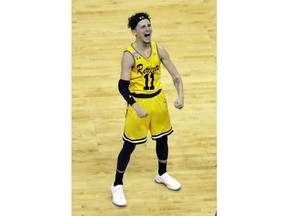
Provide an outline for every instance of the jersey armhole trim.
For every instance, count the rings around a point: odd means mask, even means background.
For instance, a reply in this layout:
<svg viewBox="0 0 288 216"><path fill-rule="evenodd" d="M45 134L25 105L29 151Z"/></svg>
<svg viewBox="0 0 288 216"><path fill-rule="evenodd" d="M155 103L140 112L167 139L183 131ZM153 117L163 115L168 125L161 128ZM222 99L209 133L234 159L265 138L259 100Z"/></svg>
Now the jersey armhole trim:
<svg viewBox="0 0 288 216"><path fill-rule="evenodd" d="M157 53L158 57L162 63L162 57L160 56L159 47L158 49L158 45L159 44L155 43L156 45Z"/></svg>
<svg viewBox="0 0 288 216"><path fill-rule="evenodd" d="M130 68L133 69L134 68L136 63L135 60L134 56L132 54L129 50L125 50L123 53L127 52L132 56L134 63L132 67Z"/></svg>

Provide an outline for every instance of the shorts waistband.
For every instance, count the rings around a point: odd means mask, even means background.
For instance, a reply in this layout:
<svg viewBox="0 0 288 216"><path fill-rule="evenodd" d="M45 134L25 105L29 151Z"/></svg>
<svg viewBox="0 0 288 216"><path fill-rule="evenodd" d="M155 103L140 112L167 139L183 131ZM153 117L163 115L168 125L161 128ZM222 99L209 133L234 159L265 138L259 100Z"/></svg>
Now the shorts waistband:
<svg viewBox="0 0 288 216"><path fill-rule="evenodd" d="M132 96L136 98L151 98L157 96L162 90L163 89L159 89L157 92L150 94L141 94L131 93Z"/></svg>

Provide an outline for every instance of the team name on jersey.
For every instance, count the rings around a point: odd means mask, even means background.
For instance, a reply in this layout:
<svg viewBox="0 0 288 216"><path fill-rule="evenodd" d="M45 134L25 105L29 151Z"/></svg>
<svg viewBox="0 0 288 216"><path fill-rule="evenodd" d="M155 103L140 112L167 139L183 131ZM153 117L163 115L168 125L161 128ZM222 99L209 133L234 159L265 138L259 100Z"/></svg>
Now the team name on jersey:
<svg viewBox="0 0 288 216"><path fill-rule="evenodd" d="M150 74L154 73L160 69L160 65L156 65L155 67L145 67L147 68L143 69L143 64L139 64L136 66L137 68L138 73L142 74L140 75Z"/></svg>

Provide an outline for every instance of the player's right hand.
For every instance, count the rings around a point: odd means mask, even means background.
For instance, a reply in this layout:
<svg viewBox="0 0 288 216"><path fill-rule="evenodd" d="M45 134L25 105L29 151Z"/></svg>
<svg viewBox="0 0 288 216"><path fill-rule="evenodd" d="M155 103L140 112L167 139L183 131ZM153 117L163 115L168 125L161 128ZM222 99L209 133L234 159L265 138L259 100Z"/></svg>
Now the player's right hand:
<svg viewBox="0 0 288 216"><path fill-rule="evenodd" d="M135 102L132 106L136 112L138 117L141 118L147 117L148 115L147 111L142 108L136 103Z"/></svg>

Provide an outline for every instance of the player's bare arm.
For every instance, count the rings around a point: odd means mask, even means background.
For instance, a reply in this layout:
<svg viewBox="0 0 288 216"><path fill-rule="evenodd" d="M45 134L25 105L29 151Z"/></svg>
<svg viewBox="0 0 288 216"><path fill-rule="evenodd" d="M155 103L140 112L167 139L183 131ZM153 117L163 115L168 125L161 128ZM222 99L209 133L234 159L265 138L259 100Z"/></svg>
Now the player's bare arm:
<svg viewBox="0 0 288 216"><path fill-rule="evenodd" d="M125 81L130 82L131 72L131 70L134 66L134 60L130 53L126 52L124 52L122 56L121 63L121 71L120 80L124 80ZM147 116L148 115L147 111L141 108L137 103L137 102L132 103L134 104L129 104L133 107L137 114L139 118L142 118Z"/></svg>
<svg viewBox="0 0 288 216"><path fill-rule="evenodd" d="M162 47L158 45L159 54L162 62L164 66L170 74L173 80L173 82L178 94L178 96L174 103L174 106L179 109L182 109L184 105L184 99L183 84L182 79L178 71L175 66L171 60L169 55L167 51Z"/></svg>

